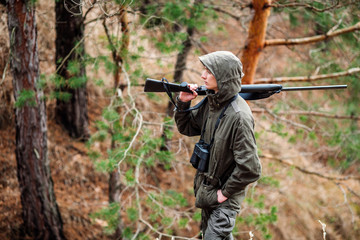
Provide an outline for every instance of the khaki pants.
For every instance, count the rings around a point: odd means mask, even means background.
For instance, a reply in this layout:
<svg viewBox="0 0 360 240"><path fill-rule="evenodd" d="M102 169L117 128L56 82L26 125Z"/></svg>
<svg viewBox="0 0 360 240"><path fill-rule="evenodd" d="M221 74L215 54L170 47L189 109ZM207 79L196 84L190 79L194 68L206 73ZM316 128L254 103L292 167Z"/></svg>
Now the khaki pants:
<svg viewBox="0 0 360 240"><path fill-rule="evenodd" d="M203 240L233 240L232 231L235 225L235 221L237 212L226 208L216 208L218 209L210 210L202 209L202 217L201 226L203 234Z"/></svg>

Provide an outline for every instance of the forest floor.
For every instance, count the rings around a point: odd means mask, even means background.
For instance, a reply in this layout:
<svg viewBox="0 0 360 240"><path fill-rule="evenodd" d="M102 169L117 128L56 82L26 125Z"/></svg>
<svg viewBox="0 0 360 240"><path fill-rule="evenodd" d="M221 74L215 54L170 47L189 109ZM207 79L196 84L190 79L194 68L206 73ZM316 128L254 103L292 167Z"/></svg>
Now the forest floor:
<svg viewBox="0 0 360 240"><path fill-rule="evenodd" d="M107 176L94 170L92 162L88 158L85 144L79 141L71 139L51 118L48 122L48 153L50 161L51 172L54 185L56 198L64 224L64 231L68 239L104 239L101 226L93 222L90 218L89 214L96 211L103 206L107 206ZM4 129L0 130L0 231L0 239L17 239L20 237L22 220L20 194L16 171L17 171L15 153L15 126L12 124ZM90 111L90 119L96 115Z"/></svg>

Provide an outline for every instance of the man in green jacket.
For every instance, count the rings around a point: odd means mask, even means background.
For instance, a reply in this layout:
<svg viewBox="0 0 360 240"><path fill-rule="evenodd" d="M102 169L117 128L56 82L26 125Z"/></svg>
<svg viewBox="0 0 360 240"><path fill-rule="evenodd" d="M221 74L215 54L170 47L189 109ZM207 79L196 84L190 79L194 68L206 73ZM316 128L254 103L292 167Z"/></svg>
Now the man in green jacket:
<svg viewBox="0 0 360 240"><path fill-rule="evenodd" d="M201 227L204 240L233 239L232 233L235 223L236 214L240 211L240 206L245 196L246 186L259 179L261 172L261 165L257 153L257 149L254 134L254 120L249 106L238 94L241 88L241 79L243 75L241 62L232 52L218 51L199 57L204 66L204 70L201 76L207 88L207 100L200 108L190 111L185 111L190 108L191 100L197 97L196 84L188 84L193 93L180 92L177 102L178 109L175 115L176 124L180 133L189 136L201 135L201 140L210 145L206 168L197 170L194 181L194 190L196 198L195 206L202 209L202 218Z"/></svg>

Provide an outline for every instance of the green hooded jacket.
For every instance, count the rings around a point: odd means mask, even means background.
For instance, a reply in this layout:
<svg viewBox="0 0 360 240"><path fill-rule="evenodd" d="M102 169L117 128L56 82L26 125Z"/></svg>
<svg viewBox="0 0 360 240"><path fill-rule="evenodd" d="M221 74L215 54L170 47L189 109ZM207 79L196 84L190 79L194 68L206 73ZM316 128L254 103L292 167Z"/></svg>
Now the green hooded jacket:
<svg viewBox="0 0 360 240"><path fill-rule="evenodd" d="M250 109L247 103L240 96L231 102L232 98L241 91L241 79L244 75L242 71L242 63L235 55L230 52L224 51L218 51L200 57L199 59L206 68L209 69L216 79L218 87L218 92L208 91L207 94L208 101L199 108L195 110L187 112L175 112L175 120L180 133L189 136L194 136L201 135L202 129L205 124L206 128L203 137L204 141L209 144L213 136L214 141L210 151L210 155L208 171L204 173L197 171L194 181L194 188L196 199L195 205L200 208L207 209L213 209L219 206L232 209L236 211L240 211L240 205L245 196L245 189L247 185L259 179L261 172L261 165L257 153L257 149L254 134L254 120ZM230 104L226 110L214 135L212 136L215 124L222 110L228 104ZM219 188L228 199L220 204L217 200L217 191ZM182 102L177 98L178 108L184 110L190 107L191 102Z"/></svg>

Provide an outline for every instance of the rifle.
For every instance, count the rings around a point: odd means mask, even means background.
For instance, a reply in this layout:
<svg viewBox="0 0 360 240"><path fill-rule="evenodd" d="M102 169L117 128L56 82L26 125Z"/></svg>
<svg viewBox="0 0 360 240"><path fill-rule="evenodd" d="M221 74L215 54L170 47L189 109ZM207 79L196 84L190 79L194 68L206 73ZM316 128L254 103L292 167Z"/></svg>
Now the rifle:
<svg viewBox="0 0 360 240"><path fill-rule="evenodd" d="M315 90L334 89L338 89L347 88L347 85L338 85L316 86L294 87L284 87L279 84L245 84L241 86L241 90L238 94L245 100L255 100L267 98L271 96L276 93L279 93L283 91L294 91ZM178 92L182 91L191 93L192 91L188 87L186 82L182 82L181 84L172 83L162 80L163 81L147 78L145 83L144 92L167 92L169 95L169 92ZM205 86L199 86L195 91L200 95L206 95L206 90L207 90Z"/></svg>

